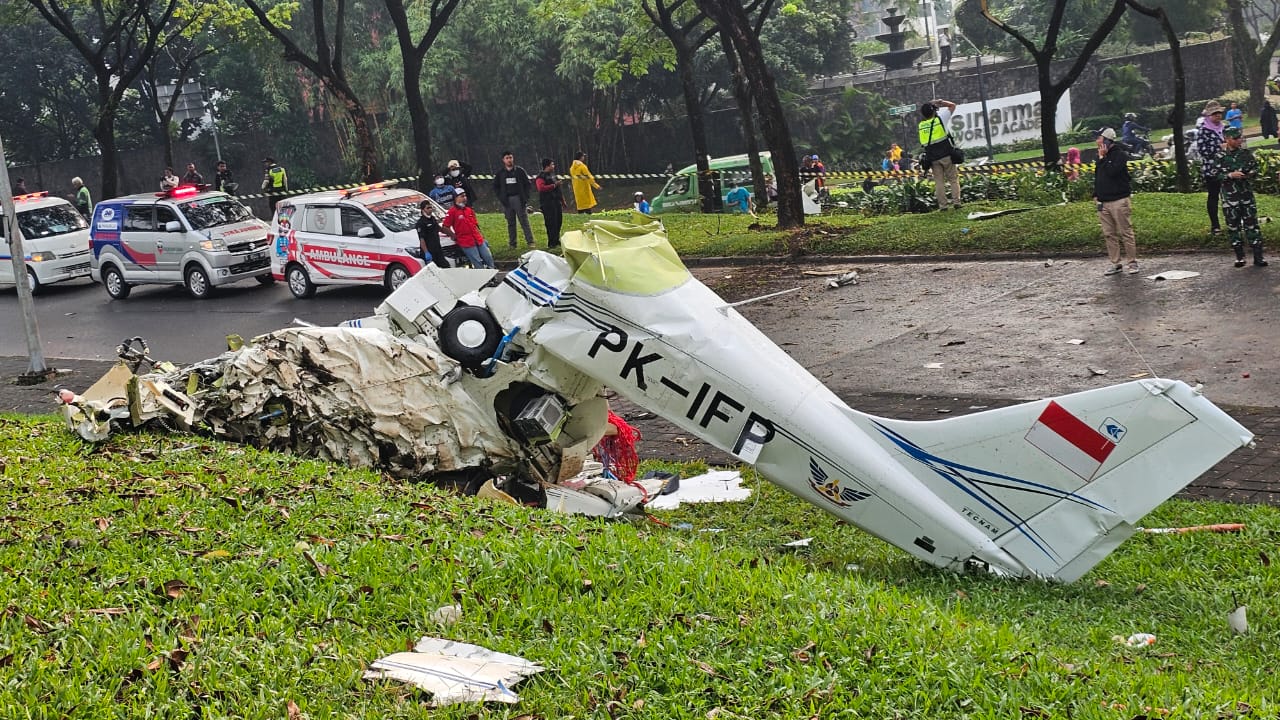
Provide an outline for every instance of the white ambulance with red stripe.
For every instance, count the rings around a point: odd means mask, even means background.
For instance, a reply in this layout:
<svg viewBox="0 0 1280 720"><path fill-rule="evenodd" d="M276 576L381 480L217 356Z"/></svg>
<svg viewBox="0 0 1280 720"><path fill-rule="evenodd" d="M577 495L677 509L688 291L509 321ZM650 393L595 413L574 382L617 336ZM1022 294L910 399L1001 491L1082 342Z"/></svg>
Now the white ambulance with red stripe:
<svg viewBox="0 0 1280 720"><path fill-rule="evenodd" d="M425 265L420 253L416 224L420 216L419 204L428 198L415 190L391 187L392 183L379 183L351 189L311 193L288 198L278 202L271 228L273 234L272 273L275 278L286 281L292 294L298 298L312 297L318 285L381 284L393 291Z"/></svg>

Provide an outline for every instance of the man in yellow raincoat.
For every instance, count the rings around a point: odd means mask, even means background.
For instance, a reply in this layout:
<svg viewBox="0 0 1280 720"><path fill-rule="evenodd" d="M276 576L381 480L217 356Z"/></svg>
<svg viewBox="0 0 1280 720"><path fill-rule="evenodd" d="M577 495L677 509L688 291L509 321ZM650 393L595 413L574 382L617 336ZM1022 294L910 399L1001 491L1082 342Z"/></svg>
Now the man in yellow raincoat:
<svg viewBox="0 0 1280 720"><path fill-rule="evenodd" d="M592 189L601 189L585 163L586 153L579 151L575 155L569 173L572 180L572 188L578 213L590 213L598 205Z"/></svg>

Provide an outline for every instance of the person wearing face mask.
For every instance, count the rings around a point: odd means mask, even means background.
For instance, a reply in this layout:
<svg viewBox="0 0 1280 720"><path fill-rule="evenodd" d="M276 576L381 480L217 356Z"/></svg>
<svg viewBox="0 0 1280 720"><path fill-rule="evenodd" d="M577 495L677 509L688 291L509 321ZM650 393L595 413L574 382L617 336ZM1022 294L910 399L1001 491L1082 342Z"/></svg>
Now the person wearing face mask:
<svg viewBox="0 0 1280 720"><path fill-rule="evenodd" d="M454 159L449 161L446 169L443 175L447 184L451 185L454 189L465 193L468 207L473 206L476 196L471 181L472 167L468 164Z"/></svg>
<svg viewBox="0 0 1280 720"><path fill-rule="evenodd" d="M495 269L494 259L486 242L478 227L478 221L474 210L468 206L467 192L461 190L454 199L454 205L450 207L441 225L452 232L458 246L476 269L486 268Z"/></svg>
<svg viewBox="0 0 1280 720"><path fill-rule="evenodd" d="M456 194L456 190L453 185L447 183L444 175L436 175L434 179L434 184L430 191L427 193L430 198L434 200L446 209L453 204L453 201Z"/></svg>
<svg viewBox="0 0 1280 720"><path fill-rule="evenodd" d="M455 238L453 230L441 226L434 214L434 209L430 202L424 200L419 205L421 215L416 224L416 229L419 236L420 248L440 268L448 270L451 266L442 248L439 236L442 232L450 237Z"/></svg>

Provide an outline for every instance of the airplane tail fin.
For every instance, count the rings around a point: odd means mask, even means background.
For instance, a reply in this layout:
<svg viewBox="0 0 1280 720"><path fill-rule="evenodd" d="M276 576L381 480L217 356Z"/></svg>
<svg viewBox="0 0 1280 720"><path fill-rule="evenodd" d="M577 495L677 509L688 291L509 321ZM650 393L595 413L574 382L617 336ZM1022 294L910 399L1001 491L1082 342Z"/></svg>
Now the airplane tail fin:
<svg viewBox="0 0 1280 720"><path fill-rule="evenodd" d="M848 416L889 451L922 482L1027 569L1043 577L1066 582L1078 579L1132 534L1139 519L1201 475L1229 453L1253 440L1250 432L1192 388L1179 381L1148 379L944 420L919 422L884 419L847 409Z"/></svg>

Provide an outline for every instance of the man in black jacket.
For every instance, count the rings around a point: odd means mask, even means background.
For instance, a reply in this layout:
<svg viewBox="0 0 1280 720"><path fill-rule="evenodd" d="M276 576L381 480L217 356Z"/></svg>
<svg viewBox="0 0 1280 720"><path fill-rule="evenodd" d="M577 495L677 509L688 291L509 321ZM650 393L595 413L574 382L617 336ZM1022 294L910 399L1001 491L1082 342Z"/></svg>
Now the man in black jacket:
<svg viewBox="0 0 1280 720"><path fill-rule="evenodd" d="M1127 166L1128 148L1117 140L1114 128L1105 127L1094 131L1098 152L1095 174L1094 196L1111 266L1103 275L1116 275L1127 269L1128 274L1137 274L1136 243L1131 220L1131 180Z"/></svg>
<svg viewBox="0 0 1280 720"><path fill-rule="evenodd" d="M495 174L493 182L493 190L506 218L509 243L509 247L514 250L517 246L516 233L516 221L519 220L528 247L534 247L535 243L528 217L528 205L530 194L530 177L523 168L514 164L513 152L505 151L502 155L502 165Z"/></svg>

